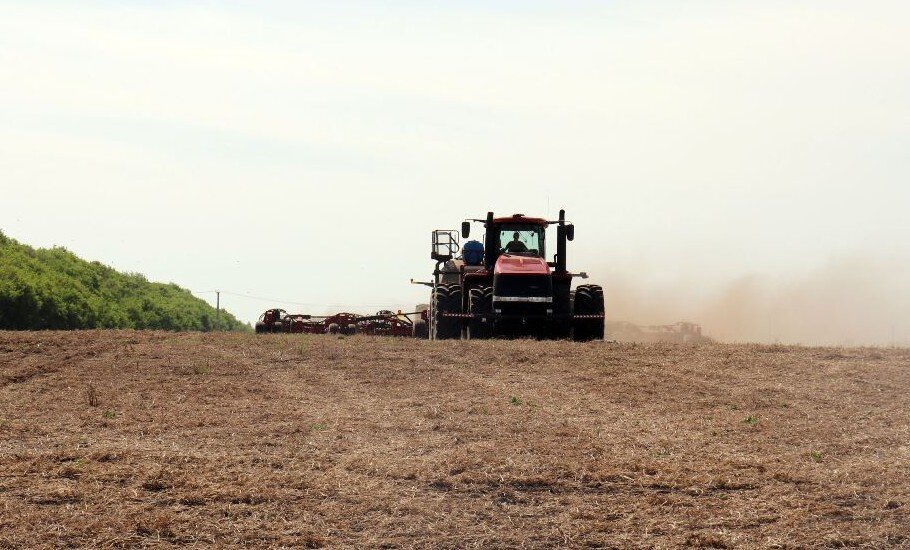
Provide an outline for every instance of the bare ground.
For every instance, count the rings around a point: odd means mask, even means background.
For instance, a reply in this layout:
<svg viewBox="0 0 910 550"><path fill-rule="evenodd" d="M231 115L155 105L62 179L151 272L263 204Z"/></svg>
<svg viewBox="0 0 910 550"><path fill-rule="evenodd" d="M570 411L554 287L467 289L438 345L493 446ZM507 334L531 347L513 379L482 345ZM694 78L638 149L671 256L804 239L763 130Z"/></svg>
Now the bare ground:
<svg viewBox="0 0 910 550"><path fill-rule="evenodd" d="M0 547L80 546L459 547L910 547L910 350L732 345L629 344L513 341L435 342L356 337L91 331L87 332L0 333Z"/></svg>

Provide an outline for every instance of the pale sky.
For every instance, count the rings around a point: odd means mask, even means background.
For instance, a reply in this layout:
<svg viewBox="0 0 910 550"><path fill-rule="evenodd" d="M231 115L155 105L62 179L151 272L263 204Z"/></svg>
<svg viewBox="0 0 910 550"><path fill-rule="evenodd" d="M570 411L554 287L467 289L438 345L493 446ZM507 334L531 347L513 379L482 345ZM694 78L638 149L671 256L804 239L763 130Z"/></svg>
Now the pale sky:
<svg viewBox="0 0 910 550"><path fill-rule="evenodd" d="M569 252L569 267L587 271L610 292L610 274L623 273L646 285L719 284L747 275L800 278L842 258L870 257L888 262L910 258L910 36L910 3L898 1L675 1L640 2L417 2L147 2L0 2L0 231L32 246L62 245L84 257L198 291L217 289L310 304L286 309L314 313L343 309L366 312L427 302L425 288L409 285L408 279L429 277L429 230L493 211L554 217L561 206L578 228ZM223 304L245 321L254 320L269 303L226 295Z"/></svg>

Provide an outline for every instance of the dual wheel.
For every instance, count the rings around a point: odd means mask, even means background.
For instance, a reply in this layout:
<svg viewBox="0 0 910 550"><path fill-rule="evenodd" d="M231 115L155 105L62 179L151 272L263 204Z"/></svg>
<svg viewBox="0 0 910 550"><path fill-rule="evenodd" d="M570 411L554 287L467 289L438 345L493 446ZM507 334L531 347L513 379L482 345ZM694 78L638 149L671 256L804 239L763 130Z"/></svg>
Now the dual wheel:
<svg viewBox="0 0 910 550"><path fill-rule="evenodd" d="M598 285L579 285L573 293L572 304L573 315L596 315L600 317L588 318L579 318L573 319L572 334L574 341L604 340L604 297L602 288Z"/></svg>
<svg viewBox="0 0 910 550"><path fill-rule="evenodd" d="M460 285L448 284L441 284L436 287L433 298L431 321L430 325L431 339L460 339L462 335L463 319L456 317L447 317L445 313L463 313L462 296L462 289ZM468 312L474 315L467 324L467 337L471 339L487 339L493 336L492 303L493 289L488 286L470 288L468 298Z"/></svg>
<svg viewBox="0 0 910 550"><path fill-rule="evenodd" d="M461 338L462 334L463 320L457 317L447 317L445 313L463 313L461 285L442 284L436 286L436 290L433 294L432 314L430 318L430 337L436 340L453 340ZM472 287L468 292L468 312L475 315L468 323L468 339L493 338L493 317L482 317L493 313L493 288L488 286Z"/></svg>
<svg viewBox="0 0 910 550"><path fill-rule="evenodd" d="M493 337L493 320L492 316L493 310L493 287L485 286L470 288L468 301L469 311L473 316L468 325L468 339L488 339Z"/></svg>
<svg viewBox="0 0 910 550"><path fill-rule="evenodd" d="M255 333L274 333L285 332L283 323L279 321L280 322L275 322L270 325L264 322L256 322L255 329Z"/></svg>
<svg viewBox="0 0 910 550"><path fill-rule="evenodd" d="M432 300L429 331L431 339L437 340L452 339L459 339L461 335L462 320L456 317L446 317L445 313L462 313L462 293L460 285L454 284L440 284L435 287Z"/></svg>

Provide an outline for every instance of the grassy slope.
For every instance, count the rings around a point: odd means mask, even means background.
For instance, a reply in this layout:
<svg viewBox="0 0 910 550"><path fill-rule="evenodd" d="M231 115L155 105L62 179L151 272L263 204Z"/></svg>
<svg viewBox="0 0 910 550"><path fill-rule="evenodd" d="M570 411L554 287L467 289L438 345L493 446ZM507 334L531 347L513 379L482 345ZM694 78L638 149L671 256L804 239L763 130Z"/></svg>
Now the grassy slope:
<svg viewBox="0 0 910 550"><path fill-rule="evenodd" d="M713 548L900 547L910 546L910 350L815 348L749 345L579 344L568 342L432 342L385 338L276 335L140 333L128 332L0 334L0 545L156 546L162 543L262 547L520 547ZM89 404L90 387L99 403Z"/></svg>
<svg viewBox="0 0 910 550"><path fill-rule="evenodd" d="M124 274L102 264L83 260L63 248L37 249L22 244L0 233L0 329L56 329L123 328L179 330L213 330L215 321L215 310L204 301L176 285L149 282L140 274ZM221 312L221 330L242 330L247 327L227 312Z"/></svg>

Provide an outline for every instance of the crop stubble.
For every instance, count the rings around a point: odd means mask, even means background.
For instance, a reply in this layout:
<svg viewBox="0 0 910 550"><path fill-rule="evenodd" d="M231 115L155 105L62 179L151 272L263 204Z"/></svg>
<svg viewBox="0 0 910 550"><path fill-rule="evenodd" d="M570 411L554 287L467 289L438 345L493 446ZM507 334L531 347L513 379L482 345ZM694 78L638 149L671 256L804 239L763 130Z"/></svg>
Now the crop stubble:
<svg viewBox="0 0 910 550"><path fill-rule="evenodd" d="M910 547L910 349L816 348L756 345L681 345L512 341L436 342L360 337L87 331L0 333L0 546L137 546L180 545L454 547L706 547Z"/></svg>

